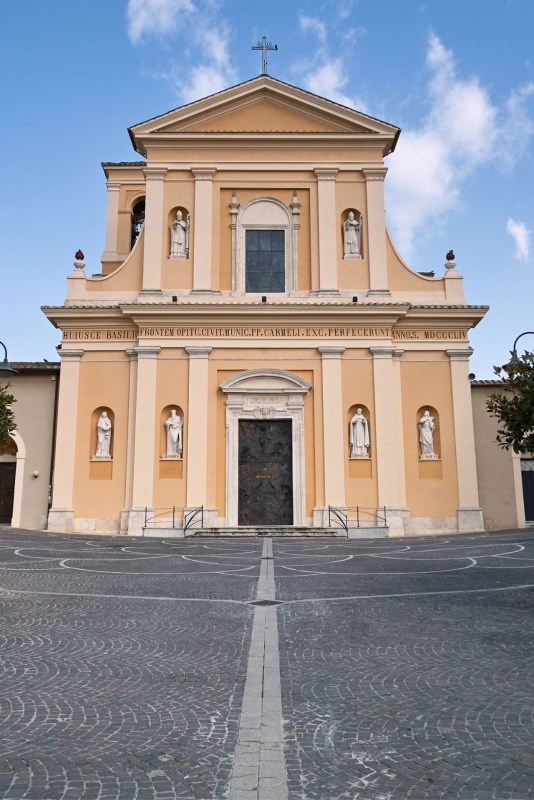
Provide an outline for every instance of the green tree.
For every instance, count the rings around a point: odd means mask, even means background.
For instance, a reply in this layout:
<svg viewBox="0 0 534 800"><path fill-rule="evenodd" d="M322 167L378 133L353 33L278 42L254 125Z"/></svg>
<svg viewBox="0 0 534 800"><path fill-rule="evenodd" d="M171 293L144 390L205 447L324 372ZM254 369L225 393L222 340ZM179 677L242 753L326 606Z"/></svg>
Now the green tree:
<svg viewBox="0 0 534 800"><path fill-rule="evenodd" d="M0 443L4 442L8 439L10 434L16 427L15 417L12 408L12 404L16 401L13 395L8 392L9 384L4 387L0 386Z"/></svg>
<svg viewBox="0 0 534 800"><path fill-rule="evenodd" d="M500 426L497 433L496 440L502 448L508 450L512 449L516 453L529 453L534 452L534 353L526 352L519 358L514 350L510 362L502 367L494 367L494 371L503 381L503 391L494 393L489 398L487 402L487 408L490 414L498 419Z"/></svg>

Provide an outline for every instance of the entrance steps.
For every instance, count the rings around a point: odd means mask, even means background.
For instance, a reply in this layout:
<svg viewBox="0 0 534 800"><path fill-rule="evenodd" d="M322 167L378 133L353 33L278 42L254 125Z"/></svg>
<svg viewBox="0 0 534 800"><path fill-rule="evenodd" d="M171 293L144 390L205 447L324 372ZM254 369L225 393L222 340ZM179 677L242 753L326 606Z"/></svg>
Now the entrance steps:
<svg viewBox="0 0 534 800"><path fill-rule="evenodd" d="M378 528L370 527L351 528L348 532L342 528L295 527L291 526L243 527L234 528L215 528L189 529L186 534L187 537L211 537L215 538L226 537L236 538L251 537L296 538L335 538L339 539L354 538L382 538L388 536L388 527L382 527Z"/></svg>
<svg viewBox="0 0 534 800"><path fill-rule="evenodd" d="M350 539L387 538L390 530L386 527L369 527L349 528L348 532L343 528L327 528L282 526L260 527L210 528L190 528L185 531L181 528L155 527L143 528L143 536L151 538L261 538L265 537L282 538L294 538Z"/></svg>

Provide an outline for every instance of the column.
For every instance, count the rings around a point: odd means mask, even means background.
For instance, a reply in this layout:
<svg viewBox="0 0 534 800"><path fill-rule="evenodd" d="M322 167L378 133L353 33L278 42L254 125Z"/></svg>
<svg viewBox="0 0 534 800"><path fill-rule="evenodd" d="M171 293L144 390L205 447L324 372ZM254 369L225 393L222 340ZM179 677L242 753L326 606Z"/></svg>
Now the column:
<svg viewBox="0 0 534 800"><path fill-rule="evenodd" d="M118 256L118 226L119 214L120 182L108 180L107 185L108 199L106 223L106 228L105 249L101 257L103 261L112 260L117 260Z"/></svg>
<svg viewBox="0 0 534 800"><path fill-rule="evenodd" d="M189 346L185 348L189 355L189 389L188 398L186 471L187 478L186 491L186 508L197 508L202 505L206 505L207 495L208 435L208 357L213 348L201 346Z"/></svg>
<svg viewBox="0 0 534 800"><path fill-rule="evenodd" d="M55 454L52 507L49 512L48 525L50 530L62 532L74 531L74 521L73 498L75 467L80 365L84 350L66 350L60 349L58 353L62 361L61 367L57 416L62 424L57 428Z"/></svg>
<svg viewBox="0 0 534 800"><path fill-rule="evenodd" d="M337 266L337 248L338 228L336 212L336 177L339 169L323 169L318 168L314 170L318 183L318 213L317 220L319 243L319 293L338 293Z"/></svg>
<svg viewBox="0 0 534 800"><path fill-rule="evenodd" d="M153 503L153 490L156 453L156 400L157 356L161 349L159 346L141 346L133 349L137 354L137 378L135 390L135 426L133 460L132 491L131 509L129 517L128 532L138 536L142 531L145 507L151 508Z"/></svg>
<svg viewBox="0 0 534 800"><path fill-rule="evenodd" d="M345 428L343 418L341 357L346 348L338 346L322 346L317 348L322 358L322 388L323 408L324 472L325 506L331 505L343 508L346 504L345 491L344 457L345 451Z"/></svg>
<svg viewBox="0 0 534 800"><path fill-rule="evenodd" d="M166 216L164 208L164 179L168 168L148 167L144 171L146 183L146 188L144 234L144 252L142 293L161 293L161 277L162 261L168 254L163 252L164 228L166 221Z"/></svg>
<svg viewBox="0 0 534 800"><path fill-rule="evenodd" d="M479 504L475 449L475 443L471 393L471 385L468 377L469 369L469 358L473 351L469 348L465 350L448 350L447 354L450 360L454 431L456 455L459 507L457 513L459 532L484 530L482 511Z"/></svg>
<svg viewBox="0 0 534 800"><path fill-rule="evenodd" d="M402 433L401 420L400 374L398 362L393 362L397 352L395 347L379 346L370 348L373 358L375 415L376 459L378 498L378 507L386 507L390 536L404 536L403 519L406 513L405 500L406 494L402 477L404 473L403 445L401 448Z"/></svg>
<svg viewBox="0 0 534 800"><path fill-rule="evenodd" d="M195 181L195 199L193 225L194 229L193 238L193 291L202 292L211 291L212 252L213 244L213 177L217 168L192 168Z"/></svg>
<svg viewBox="0 0 534 800"><path fill-rule="evenodd" d="M384 197L384 179L387 172L387 168L382 167L362 170L366 180L367 216L366 225L370 283L370 294L389 294L387 271L387 258Z"/></svg>

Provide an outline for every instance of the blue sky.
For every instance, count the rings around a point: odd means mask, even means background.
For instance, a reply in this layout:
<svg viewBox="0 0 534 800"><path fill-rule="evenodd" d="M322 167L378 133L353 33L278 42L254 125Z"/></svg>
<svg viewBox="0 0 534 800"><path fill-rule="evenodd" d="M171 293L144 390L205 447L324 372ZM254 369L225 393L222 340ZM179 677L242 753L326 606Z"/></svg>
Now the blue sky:
<svg viewBox="0 0 534 800"><path fill-rule="evenodd" d="M136 160L126 128L197 98L256 76L261 70L261 55L250 49L264 35L279 48L269 56L269 74L402 127L396 152L387 159L386 200L388 223L401 256L415 269L442 272L445 253L453 247L469 303L491 305L488 315L470 335L475 352L470 365L477 378L492 378L492 365L505 362L517 334L534 328L534 3L530 0L346 0L342 2L210 0L46 0L9 1L4 4L0 31L2 182L0 245L0 338L7 346L10 360L55 360L59 334L42 315L39 306L62 304L75 250L84 250L88 272L98 272L105 234L106 189L101 161ZM533 336L521 340L525 348L534 349Z"/></svg>

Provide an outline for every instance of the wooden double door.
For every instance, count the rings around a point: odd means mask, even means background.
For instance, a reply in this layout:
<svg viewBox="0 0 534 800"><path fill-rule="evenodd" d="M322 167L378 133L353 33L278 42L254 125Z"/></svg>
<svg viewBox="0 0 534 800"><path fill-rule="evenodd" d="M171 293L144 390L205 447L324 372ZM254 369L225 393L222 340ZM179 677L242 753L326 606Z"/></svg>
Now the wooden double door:
<svg viewBox="0 0 534 800"><path fill-rule="evenodd" d="M14 495L16 466L16 462L2 462L0 465L0 524L10 524L12 519Z"/></svg>
<svg viewBox="0 0 534 800"><path fill-rule="evenodd" d="M293 524L293 465L292 442L292 420L239 420L238 507L238 525L243 526L276 526Z"/></svg>

